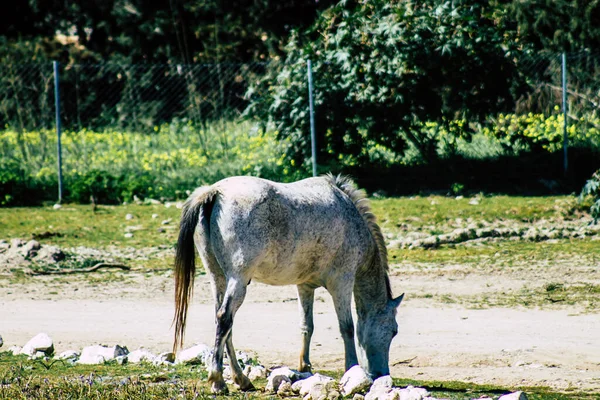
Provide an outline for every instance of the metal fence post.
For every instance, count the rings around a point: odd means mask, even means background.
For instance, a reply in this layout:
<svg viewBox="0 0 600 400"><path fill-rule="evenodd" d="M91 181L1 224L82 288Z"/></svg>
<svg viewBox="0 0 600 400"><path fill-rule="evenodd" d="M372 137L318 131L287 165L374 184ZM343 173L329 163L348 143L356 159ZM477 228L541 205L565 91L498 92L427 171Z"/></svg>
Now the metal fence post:
<svg viewBox="0 0 600 400"><path fill-rule="evenodd" d="M564 51L562 54L562 97L563 119L564 117L563 126L563 147L564 165L563 163L564 171L564 175L566 176L568 172L568 143L567 120L568 116L567 115L567 73L566 66L567 68L566 54Z"/></svg>
<svg viewBox="0 0 600 400"><path fill-rule="evenodd" d="M57 61L53 61L54 81L55 112L55 119L57 138L57 146L58 180L58 203L60 204L62 201L63 188L62 175L62 158L61 135L60 105L59 71L59 64Z"/></svg>
<svg viewBox="0 0 600 400"><path fill-rule="evenodd" d="M309 93L309 109L310 119L311 141L312 167L313 177L317 177L317 154L316 137L314 115L313 92L313 81L311 64L311 60L307 60L308 89Z"/></svg>

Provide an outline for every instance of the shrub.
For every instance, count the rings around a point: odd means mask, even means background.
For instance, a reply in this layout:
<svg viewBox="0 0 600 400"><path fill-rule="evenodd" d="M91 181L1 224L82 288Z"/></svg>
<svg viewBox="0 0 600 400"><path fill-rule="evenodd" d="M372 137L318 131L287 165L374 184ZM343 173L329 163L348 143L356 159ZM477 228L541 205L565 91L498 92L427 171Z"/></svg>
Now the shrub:
<svg viewBox="0 0 600 400"><path fill-rule="evenodd" d="M494 137L507 149L516 149L553 152L561 149L563 144L564 117L562 114L546 116L542 114L529 113L525 115L501 114L495 120L492 128L484 128L485 133ZM600 144L600 119L591 115L577 119L569 119L567 130L570 145L598 148Z"/></svg>
<svg viewBox="0 0 600 400"><path fill-rule="evenodd" d="M585 197L592 196L593 203L590 209L591 216L594 218L594 223L597 223L600 218L600 170L597 170L592 176L585 184L580 195L580 201L584 201Z"/></svg>
<svg viewBox="0 0 600 400"><path fill-rule="evenodd" d="M249 123L220 122L200 128L183 119L159 126L149 133L113 131L97 132L86 130L64 132L62 139L63 155L64 200L87 204L93 195L96 202L112 204L131 200L134 195L141 198L174 199L186 197L186 191L232 175L253 175L281 181L294 180L299 177L293 165L284 162L283 155L286 142L278 142L273 132L264 132ZM44 130L18 133L8 129L0 133L0 206L39 204L44 201L55 201L57 196L56 147L56 138L53 132Z"/></svg>

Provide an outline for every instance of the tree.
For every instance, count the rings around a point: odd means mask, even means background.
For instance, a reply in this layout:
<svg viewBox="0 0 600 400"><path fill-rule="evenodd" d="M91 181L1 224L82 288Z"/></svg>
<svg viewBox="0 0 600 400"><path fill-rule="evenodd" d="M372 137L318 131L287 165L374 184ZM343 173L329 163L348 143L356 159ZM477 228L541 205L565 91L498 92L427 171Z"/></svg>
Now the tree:
<svg viewBox="0 0 600 400"><path fill-rule="evenodd" d="M430 161L435 158L435 141L421 134L424 123L433 122L458 134L468 134L467 125L454 122L458 120L482 120L491 113L511 109L520 83L513 58L517 53L516 29L507 23L506 11L494 3L433 0L418 3L414 2L374 0L367 2L342 1L324 12L310 29L293 35L286 49L285 65L251 91L250 95L256 99L247 112L252 116L273 121L281 137L290 138L293 144L289 157L300 163L309 157L307 104L306 59L312 59L314 65L319 153L319 159L335 163L337 159L350 157L361 163L368 163L367 142L402 153L409 141L419 149L424 159Z"/></svg>
<svg viewBox="0 0 600 400"><path fill-rule="evenodd" d="M600 1L596 0L514 0L510 5L510 15L518 23L519 31L522 40L532 45L539 50L550 50L555 52L576 51L587 49L596 49L600 44Z"/></svg>
<svg viewBox="0 0 600 400"><path fill-rule="evenodd" d="M263 61L283 54L282 47L293 29L304 29L313 23L319 10L323 10L333 4L333 0L295 0L282 2L273 0L238 0L226 1L220 0L196 1L173 0L154 2L139 0L96 0L78 1L46 0L17 0L0 6L0 35L10 40L42 38L47 41L58 41L57 33L62 36L60 43L76 41L77 46L62 54L61 62L101 61L132 62L175 62L182 63L226 61L242 62Z"/></svg>

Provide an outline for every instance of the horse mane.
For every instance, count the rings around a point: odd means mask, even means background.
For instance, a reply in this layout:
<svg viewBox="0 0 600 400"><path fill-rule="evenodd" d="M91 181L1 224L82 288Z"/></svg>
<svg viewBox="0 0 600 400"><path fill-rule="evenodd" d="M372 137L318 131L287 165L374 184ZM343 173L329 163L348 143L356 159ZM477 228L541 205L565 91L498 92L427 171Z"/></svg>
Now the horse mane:
<svg viewBox="0 0 600 400"><path fill-rule="evenodd" d="M330 183L338 188L343 192L351 199L367 226L377 246L378 250L380 265L385 271L385 280L388 298L392 298L391 286L387 272L389 271L387 250L382 232L376 221L376 217L372 212L370 203L364 190L358 188L354 182L350 177L341 175L334 176L330 172L324 176Z"/></svg>

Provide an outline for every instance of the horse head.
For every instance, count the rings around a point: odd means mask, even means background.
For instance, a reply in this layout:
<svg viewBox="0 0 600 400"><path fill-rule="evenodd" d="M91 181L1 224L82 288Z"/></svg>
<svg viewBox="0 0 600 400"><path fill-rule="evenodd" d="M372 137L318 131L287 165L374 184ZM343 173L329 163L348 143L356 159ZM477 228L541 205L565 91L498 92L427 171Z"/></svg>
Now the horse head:
<svg viewBox="0 0 600 400"><path fill-rule="evenodd" d="M396 311L404 296L403 294L396 298L389 299L385 305L379 310L375 309L371 310L363 320L359 319L357 326L358 346L358 356L360 364L367 373L374 379L385 375L389 375L389 353L391 342L398 332L398 325L396 321Z"/></svg>

